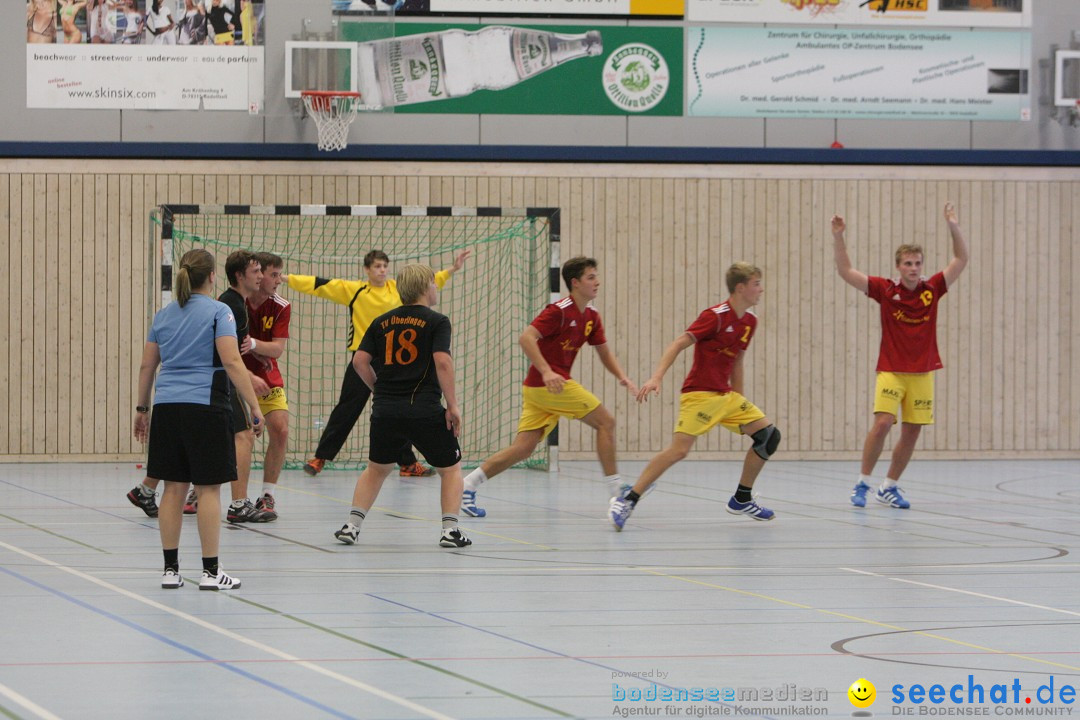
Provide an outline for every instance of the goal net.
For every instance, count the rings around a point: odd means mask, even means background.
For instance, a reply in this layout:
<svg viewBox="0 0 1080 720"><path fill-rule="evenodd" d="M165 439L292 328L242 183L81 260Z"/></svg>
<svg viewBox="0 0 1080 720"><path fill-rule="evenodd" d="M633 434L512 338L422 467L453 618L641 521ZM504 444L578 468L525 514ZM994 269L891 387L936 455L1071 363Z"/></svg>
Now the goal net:
<svg viewBox="0 0 1080 720"><path fill-rule="evenodd" d="M369 250L383 250L391 259L390 277L408 262L423 262L438 270L451 267L457 253L468 247L473 254L441 291L438 310L451 318L458 401L463 413L462 449L464 465L472 467L513 440L521 401L520 386L529 365L516 339L549 299L553 264L557 266L558 216L557 209L459 208L359 206L170 206L158 207L151 215L152 242L160 261L159 294L150 299L151 315L171 299L172 268L186 251L199 246L212 252L218 261L218 294L226 289L225 259L233 250L268 251L283 257L285 273L366 281L362 259ZM291 290L284 282L277 292L291 303L290 339L280 363L289 404L290 426L286 468L298 468L313 454L323 428L339 396L343 374L351 358L346 346L352 317L347 306ZM329 469L362 468L367 457L369 405ZM524 466L547 467L549 453L543 443Z"/></svg>

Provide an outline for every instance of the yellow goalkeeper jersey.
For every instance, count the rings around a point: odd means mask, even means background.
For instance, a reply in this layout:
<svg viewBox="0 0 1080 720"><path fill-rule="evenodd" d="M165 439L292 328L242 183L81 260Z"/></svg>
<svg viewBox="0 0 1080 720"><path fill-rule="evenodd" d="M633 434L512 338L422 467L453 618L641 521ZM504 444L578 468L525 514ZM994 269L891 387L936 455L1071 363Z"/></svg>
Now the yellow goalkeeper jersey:
<svg viewBox="0 0 1080 720"><path fill-rule="evenodd" d="M289 287L303 293L326 299L349 308L351 321L347 341L347 349L355 352L371 323L379 316L402 305L395 279L388 279L383 287L375 287L365 280L353 280L331 279L289 273L288 278ZM445 269L434 274L437 287L442 288L452 274Z"/></svg>

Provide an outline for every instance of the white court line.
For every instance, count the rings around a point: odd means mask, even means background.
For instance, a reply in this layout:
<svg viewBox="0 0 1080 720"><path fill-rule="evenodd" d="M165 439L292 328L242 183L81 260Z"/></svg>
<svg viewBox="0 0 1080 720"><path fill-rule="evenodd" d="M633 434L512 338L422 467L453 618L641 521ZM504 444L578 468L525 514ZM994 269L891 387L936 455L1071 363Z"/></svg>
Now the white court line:
<svg viewBox="0 0 1080 720"><path fill-rule="evenodd" d="M62 720L58 716L39 706L30 700L4 685L0 683L0 694L6 697L44 720Z"/></svg>
<svg viewBox="0 0 1080 720"><path fill-rule="evenodd" d="M1080 617L1080 612L1066 610L987 594L939 585L888 576L859 569L845 568L839 568L846 571L890 580L903 583L978 597L980 598L992 600L1073 616Z"/></svg>
<svg viewBox="0 0 1080 720"><path fill-rule="evenodd" d="M175 609L82 572L55 562L4 542L0 540L0 546L28 558L95 584L123 596L154 608L243 644L310 670L406 708L434 720L454 720L453 718L388 692L271 647L194 616Z"/></svg>

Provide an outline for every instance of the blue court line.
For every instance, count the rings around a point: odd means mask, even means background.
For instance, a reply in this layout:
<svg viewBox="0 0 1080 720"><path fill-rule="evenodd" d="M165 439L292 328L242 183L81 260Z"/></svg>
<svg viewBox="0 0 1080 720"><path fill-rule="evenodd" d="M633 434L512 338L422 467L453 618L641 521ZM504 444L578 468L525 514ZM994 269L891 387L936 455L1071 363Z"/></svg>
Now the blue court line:
<svg viewBox="0 0 1080 720"><path fill-rule="evenodd" d="M215 658L198 650L160 634L120 616L100 608L0 565L0 571L24 582L92 612L100 615L172 647L228 670L240 676L274 690L335 717L345 720L359 720L359 718L345 714L297 692L247 671L232 664Z"/></svg>

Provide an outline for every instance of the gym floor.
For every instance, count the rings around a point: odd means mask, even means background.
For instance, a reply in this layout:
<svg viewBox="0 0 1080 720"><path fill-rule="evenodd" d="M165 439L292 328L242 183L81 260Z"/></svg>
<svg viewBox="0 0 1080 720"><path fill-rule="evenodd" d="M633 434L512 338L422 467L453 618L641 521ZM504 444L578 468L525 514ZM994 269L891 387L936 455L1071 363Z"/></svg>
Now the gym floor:
<svg viewBox="0 0 1080 720"><path fill-rule="evenodd" d="M475 544L459 551L439 548L438 478L388 479L355 547L339 544L331 535L346 520L355 473L284 473L277 495L278 522L222 528L222 566L243 581L240 590L216 593L198 591L200 555L194 518L185 519L180 568L190 581L181 590L160 590L161 555L156 521L129 504L124 494L142 478L131 464L0 465L0 714L10 718L110 719L125 718L489 718L730 717L1071 714L1080 677L1080 599L1077 562L1080 461L913 461L901 486L913 509L849 505L856 463L771 461L758 481L759 500L778 514L770 523L724 513L739 467L736 463L684 462L671 470L618 534L604 518L607 501L596 463L563 463L559 474L512 470L480 488L489 517L461 522ZM848 687L862 678L877 687L874 702L862 710L849 701ZM623 463L623 476L636 478L642 463Z"/></svg>

